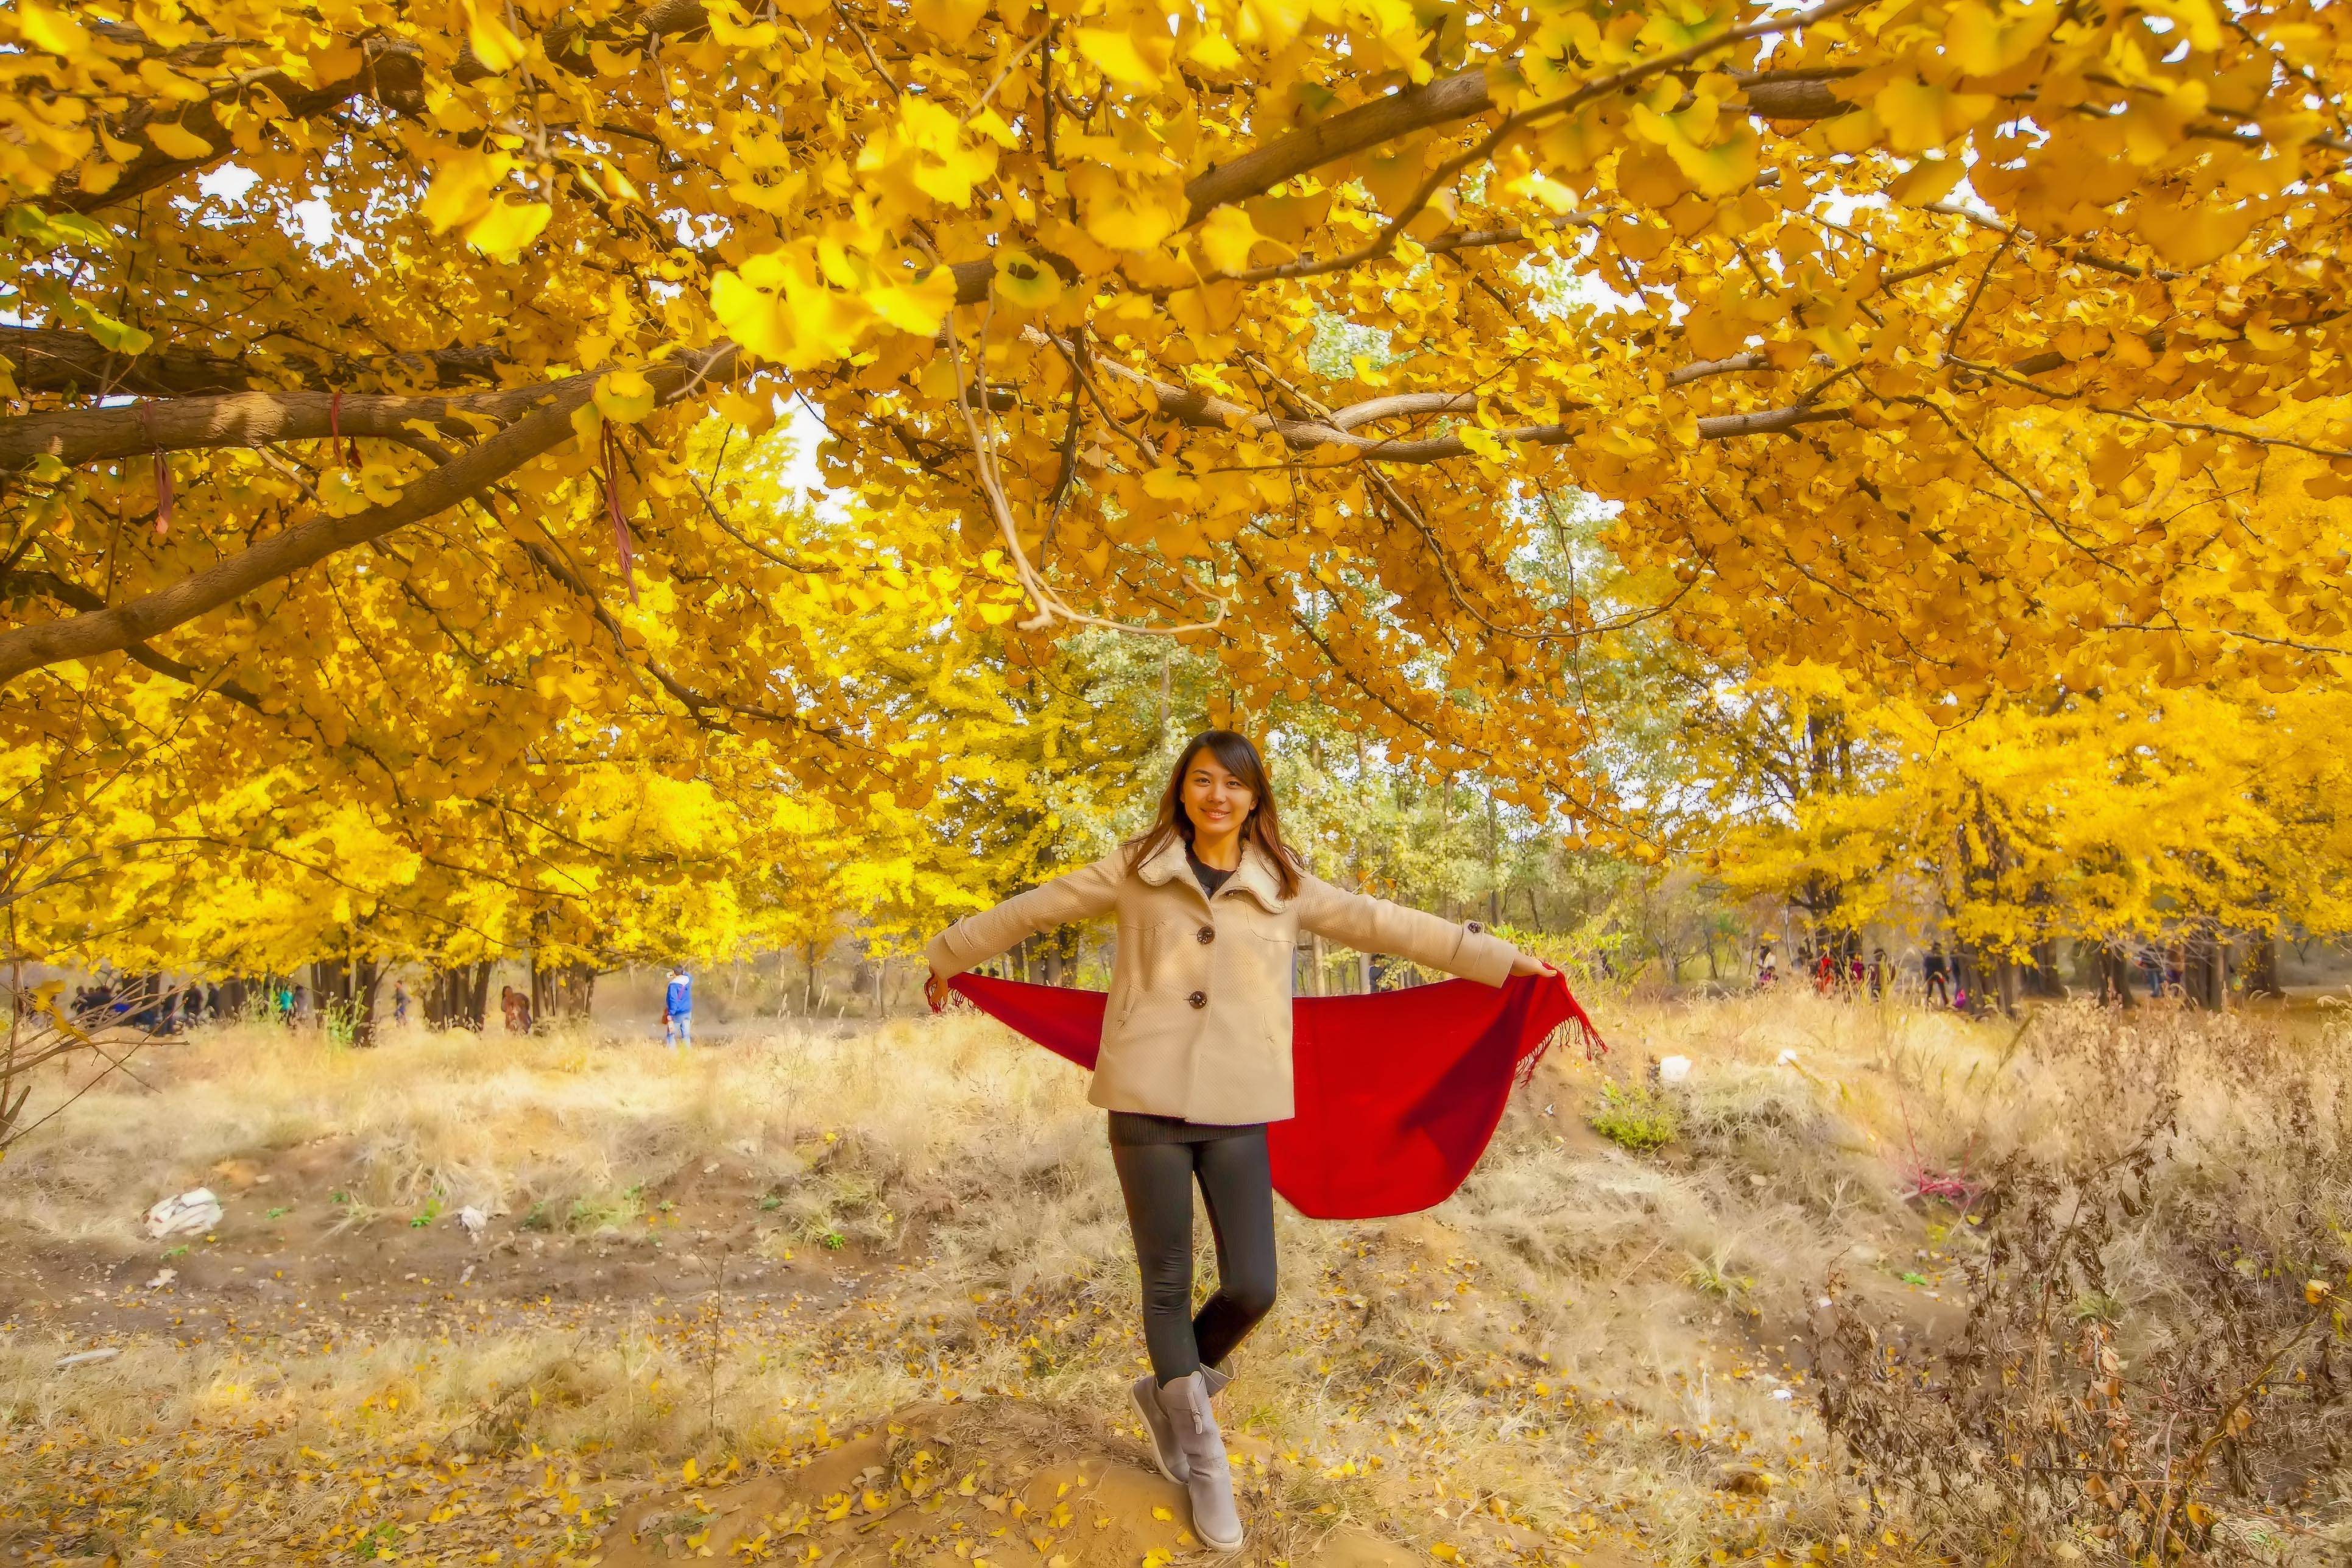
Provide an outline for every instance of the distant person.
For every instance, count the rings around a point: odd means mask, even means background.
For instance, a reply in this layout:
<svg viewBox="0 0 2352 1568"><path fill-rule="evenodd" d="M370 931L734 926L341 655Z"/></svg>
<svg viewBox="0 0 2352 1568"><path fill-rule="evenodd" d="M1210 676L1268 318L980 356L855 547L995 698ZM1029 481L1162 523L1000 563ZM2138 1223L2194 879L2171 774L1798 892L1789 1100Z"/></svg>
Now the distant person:
<svg viewBox="0 0 2352 1568"><path fill-rule="evenodd" d="M393 999L395 1026L404 1026L407 1022L411 999L403 984L396 981Z"/></svg>
<svg viewBox="0 0 2352 1568"><path fill-rule="evenodd" d="M1887 957L1884 948L1874 948L1868 968L1867 978L1869 995L1874 1001L1881 999L1884 994L1887 972Z"/></svg>
<svg viewBox="0 0 2352 1568"><path fill-rule="evenodd" d="M1088 1099L1109 1112L1106 1129L1140 1273L1141 1331L1151 1368L1128 1389L1162 1473L1188 1489L1193 1536L1222 1552L1244 1543L1227 1454L1212 1399L1228 1380L1227 1358L1275 1305L1277 1257L1268 1124L1291 1121L1299 1109L1293 1079L1294 948L1300 932L1315 932L1364 952L1387 952L1487 986L1558 972L1474 922L1459 923L1336 888L1309 875L1283 842L1273 794L1257 747L1230 730L1197 734L1177 758L1150 830L1088 866L955 923L929 942L926 995L934 1010L945 1005L949 982L1037 932L1116 911L1121 929L1156 932L1149 961L1122 942L1109 991L1121 1002L1095 1029L1100 1046ZM1192 1287L1196 1187L1216 1234L1217 1287L1195 1313Z"/></svg>
<svg viewBox="0 0 2352 1568"><path fill-rule="evenodd" d="M1776 985L1779 978L1776 955L1769 942L1759 944L1756 961L1754 979L1755 988L1760 991L1769 989Z"/></svg>
<svg viewBox="0 0 2352 1568"><path fill-rule="evenodd" d="M501 1008L505 1027L509 1033L527 1035L531 1031L532 1024L530 996L509 985L504 985L501 994Z"/></svg>
<svg viewBox="0 0 2352 1568"><path fill-rule="evenodd" d="M1948 1006L1952 1005L1951 979L1948 961L1939 942L1932 945L1922 962L1924 987L1931 1003Z"/></svg>
<svg viewBox="0 0 2352 1568"><path fill-rule="evenodd" d="M666 1043L673 1047L683 1048L691 1045L692 985L690 974L684 965L674 967L668 977L665 991L663 1017Z"/></svg>

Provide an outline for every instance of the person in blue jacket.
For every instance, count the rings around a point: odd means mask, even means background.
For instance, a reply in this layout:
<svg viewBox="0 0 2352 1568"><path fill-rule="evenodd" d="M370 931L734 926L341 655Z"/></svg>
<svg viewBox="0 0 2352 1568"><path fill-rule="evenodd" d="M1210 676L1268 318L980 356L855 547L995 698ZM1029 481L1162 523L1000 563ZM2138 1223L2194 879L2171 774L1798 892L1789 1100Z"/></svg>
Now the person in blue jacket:
<svg viewBox="0 0 2352 1568"><path fill-rule="evenodd" d="M672 969L665 992L664 1018L666 1042L673 1047L681 1047L691 1045L690 1026L692 1003L690 976L684 965Z"/></svg>

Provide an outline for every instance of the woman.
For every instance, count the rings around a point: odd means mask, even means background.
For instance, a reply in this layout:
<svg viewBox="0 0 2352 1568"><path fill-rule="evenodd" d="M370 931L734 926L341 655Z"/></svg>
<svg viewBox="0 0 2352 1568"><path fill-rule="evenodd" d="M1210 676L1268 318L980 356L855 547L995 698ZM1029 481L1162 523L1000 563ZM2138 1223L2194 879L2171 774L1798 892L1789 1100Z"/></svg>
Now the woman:
<svg viewBox="0 0 2352 1568"><path fill-rule="evenodd" d="M1225 1449L1209 1401L1230 1378L1223 1363L1273 1305L1276 1274L1266 1124L1294 1115L1290 1028L1293 953L1301 929L1367 952L1384 952L1496 986L1511 975L1549 973L1550 967L1482 930L1340 889L1307 874L1283 844L1275 802L1257 751L1244 736L1218 729L1193 738L1177 761L1152 829L1092 865L955 923L929 944L927 997L941 1006L946 982L1045 930L1117 911L1118 942L1090 1102L1109 1111L1108 1139L1129 1215L1142 1282L1144 1333L1152 1370L1130 1389L1164 1473L1188 1488L1196 1531L1210 1546L1228 1551L1243 1542ZM1192 1188L1197 1180L1210 1216L1217 1255L1219 1287L1196 1316L1191 1312Z"/></svg>

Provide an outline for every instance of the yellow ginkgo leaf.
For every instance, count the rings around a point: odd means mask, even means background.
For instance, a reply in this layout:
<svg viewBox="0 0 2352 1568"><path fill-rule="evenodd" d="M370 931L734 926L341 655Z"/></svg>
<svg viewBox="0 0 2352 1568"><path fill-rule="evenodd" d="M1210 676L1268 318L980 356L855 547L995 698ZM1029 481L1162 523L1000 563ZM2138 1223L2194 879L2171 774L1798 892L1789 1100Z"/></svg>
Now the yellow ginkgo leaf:
<svg viewBox="0 0 2352 1568"><path fill-rule="evenodd" d="M485 6L478 5L470 8L467 41L470 51L482 67L494 74L503 73L520 62L527 54L526 47L496 13Z"/></svg>
<svg viewBox="0 0 2352 1568"><path fill-rule="evenodd" d="M853 352L870 328L875 314L863 298L830 288L816 271L814 244L805 241L751 258L737 271L722 271L712 279L711 310L722 327L746 351L795 371L836 361Z"/></svg>
<svg viewBox="0 0 2352 1568"><path fill-rule="evenodd" d="M1225 274L1239 273L1247 268L1252 249L1263 239L1245 210L1236 205L1219 206L1198 229L1196 243L1213 268Z"/></svg>
<svg viewBox="0 0 2352 1568"><path fill-rule="evenodd" d="M621 369L609 372L598 379L593 395L594 404L605 417L617 423L635 423L649 416L656 405L655 390L646 376L635 369Z"/></svg>
<svg viewBox="0 0 2352 1568"><path fill-rule="evenodd" d="M952 270L943 266L931 268L921 279L911 283L887 283L865 290L864 299L878 318L904 331L926 337L935 335L955 301L958 288Z"/></svg>
<svg viewBox="0 0 2352 1568"><path fill-rule="evenodd" d="M913 20L940 38L950 43L961 44L988 10L988 0L911 0L910 10Z"/></svg>
<svg viewBox="0 0 2352 1568"><path fill-rule="evenodd" d="M551 217L551 208L546 204L509 198L496 202L466 230L466 240L476 248L493 258L509 258L533 243Z"/></svg>
<svg viewBox="0 0 2352 1568"><path fill-rule="evenodd" d="M1309 0L1244 0L1237 35L1243 43L1262 44L1270 48L1281 48L1297 36L1310 11Z"/></svg>
<svg viewBox="0 0 2352 1568"><path fill-rule="evenodd" d="M1124 183L1115 172L1097 163L1073 168L1068 176L1069 188L1078 197L1083 227L1097 243L1115 250L1140 251L1153 249L1178 229L1186 216L1187 205L1181 179L1172 174L1138 184Z"/></svg>
<svg viewBox="0 0 2352 1568"><path fill-rule="evenodd" d="M1945 200L1967 172L1964 161L1955 158L1923 158L1887 184L1885 191L1889 200L1903 205L1925 205Z"/></svg>
<svg viewBox="0 0 2352 1568"><path fill-rule="evenodd" d="M505 154L468 152L455 154L441 164L419 210L435 232L442 233L478 217L489 205L491 192L511 166L511 159Z"/></svg>
<svg viewBox="0 0 2352 1568"><path fill-rule="evenodd" d="M1232 71L1241 64L1241 57L1232 41L1222 33L1204 28L1195 33L1184 47L1184 57L1190 63L1204 71L1218 74Z"/></svg>
<svg viewBox="0 0 2352 1568"><path fill-rule="evenodd" d="M1755 179L1759 142L1753 132L1742 126L1714 145L1704 146L1678 139L1668 146L1669 155L1702 195L1710 198L1727 195L1749 184Z"/></svg>
<svg viewBox="0 0 2352 1568"><path fill-rule="evenodd" d="M1135 90L1150 90L1160 87L1173 44L1172 37L1163 35L1145 42L1129 31L1080 27L1076 34L1079 52L1113 81Z"/></svg>
<svg viewBox="0 0 2352 1568"><path fill-rule="evenodd" d="M2202 268L2232 251L2245 241L2259 213L2252 205L2236 209L2197 206L2184 208L2167 205L2144 207L2134 213L2137 231L2169 266L2185 269Z"/></svg>
<svg viewBox="0 0 2352 1568"><path fill-rule="evenodd" d="M1564 216L1576 210L1580 204L1577 192L1539 170L1532 170L1510 183L1507 189L1538 202L1554 213Z"/></svg>
<svg viewBox="0 0 2352 1568"><path fill-rule="evenodd" d="M1979 0L1964 0L1950 10L1946 25L1945 43L1947 53L1967 76L1993 76L2014 68L2048 37L2057 20L2058 5L2047 2L2021 13L2000 10Z"/></svg>
<svg viewBox="0 0 2352 1568"><path fill-rule="evenodd" d="M999 251L995 259L994 293L1007 304L1022 310L1046 310L1059 301L1066 290L1057 272L1021 250L1007 249Z"/></svg>
<svg viewBox="0 0 2352 1568"><path fill-rule="evenodd" d="M212 144L182 125L167 121L156 121L144 128L147 138L158 151L173 159L189 160L207 158L215 152Z"/></svg>
<svg viewBox="0 0 2352 1568"><path fill-rule="evenodd" d="M1155 500L1188 501L1199 500L1201 489L1199 482L1175 465L1162 464L1146 471L1141 483L1145 493Z"/></svg>
<svg viewBox="0 0 2352 1568"><path fill-rule="evenodd" d="M1941 145L1944 140L1942 113L1945 89L1908 78L1887 84L1875 97L1873 104L1886 132L1889 142L1897 151L1917 153Z"/></svg>
<svg viewBox="0 0 2352 1568"><path fill-rule="evenodd" d="M21 40L37 49L64 58L77 58L90 52L89 34L75 20L61 12L34 0L21 0L17 12L17 27Z"/></svg>

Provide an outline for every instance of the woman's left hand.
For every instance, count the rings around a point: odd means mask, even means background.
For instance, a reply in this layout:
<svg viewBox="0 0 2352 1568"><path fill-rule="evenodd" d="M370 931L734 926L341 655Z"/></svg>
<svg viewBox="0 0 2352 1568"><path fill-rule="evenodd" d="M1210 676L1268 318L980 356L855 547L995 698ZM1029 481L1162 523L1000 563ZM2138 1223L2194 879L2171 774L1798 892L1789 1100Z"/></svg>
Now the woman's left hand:
<svg viewBox="0 0 2352 1568"><path fill-rule="evenodd" d="M1556 967L1548 962L1524 952L1518 952L1516 956L1510 971L1511 975L1532 975L1553 974L1558 973Z"/></svg>

